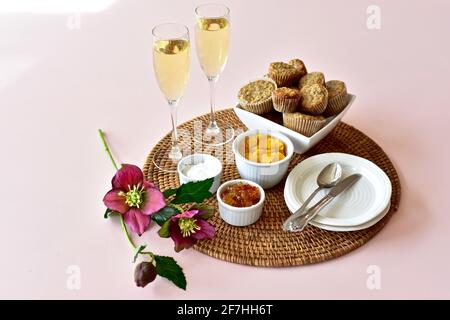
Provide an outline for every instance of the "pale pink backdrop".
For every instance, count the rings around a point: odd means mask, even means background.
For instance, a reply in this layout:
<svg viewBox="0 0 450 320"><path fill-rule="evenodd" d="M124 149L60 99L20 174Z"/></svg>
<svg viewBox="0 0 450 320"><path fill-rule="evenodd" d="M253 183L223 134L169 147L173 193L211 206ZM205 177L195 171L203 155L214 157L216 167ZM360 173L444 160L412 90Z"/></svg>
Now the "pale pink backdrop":
<svg viewBox="0 0 450 320"><path fill-rule="evenodd" d="M175 256L186 272L188 286L186 293L162 278L143 289L134 287L132 253L116 222L103 219L104 206L101 201L114 172L97 136L96 128L103 128L107 133L118 161L142 165L150 149L170 129L169 112L154 80L151 57L151 27L159 23L174 21L193 26L193 11L198 1L95 0L85 1L57 1L58 7L46 5L49 1L32 1L31 9L12 0L0 1L0 109L1 173L0 192L2 219L0 237L0 298L104 298L147 299L244 298L248 299L315 298L450 298L449 227L450 223L448 149L450 45L448 41L450 4L446 1L360 1L224 1L232 11L232 43L229 62L218 85L217 101L221 108L231 107L242 82L262 74L270 61L301 57L310 70L323 70L327 77L345 80L358 99L343 120L369 135L384 148L398 170L402 185L401 209L374 239L353 253L325 263L293 268L257 268L220 261L192 250L174 254L171 240L159 239L153 230L142 237L157 253ZM180 107L180 123L207 112L208 86L193 51L190 81ZM381 290L369 290L366 285L367 267L376 264L381 270ZM378 5L381 10L381 30L369 30L366 25L368 5ZM80 266L81 286L79 290L68 290L66 270L72 265Z"/></svg>

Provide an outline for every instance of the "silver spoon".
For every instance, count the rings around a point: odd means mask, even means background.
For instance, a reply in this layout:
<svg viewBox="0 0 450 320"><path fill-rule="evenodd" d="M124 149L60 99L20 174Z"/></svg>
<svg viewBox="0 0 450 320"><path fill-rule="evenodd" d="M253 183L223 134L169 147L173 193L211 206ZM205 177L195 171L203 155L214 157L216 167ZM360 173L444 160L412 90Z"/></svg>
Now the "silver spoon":
<svg viewBox="0 0 450 320"><path fill-rule="evenodd" d="M308 198L299 209L286 220L283 224L283 229L289 232L291 223L293 221L305 213L308 205L320 190L324 188L330 188L336 185L340 180L342 176L342 170L341 166L337 163L331 163L322 169L317 178L317 182L318 186L311 194Z"/></svg>

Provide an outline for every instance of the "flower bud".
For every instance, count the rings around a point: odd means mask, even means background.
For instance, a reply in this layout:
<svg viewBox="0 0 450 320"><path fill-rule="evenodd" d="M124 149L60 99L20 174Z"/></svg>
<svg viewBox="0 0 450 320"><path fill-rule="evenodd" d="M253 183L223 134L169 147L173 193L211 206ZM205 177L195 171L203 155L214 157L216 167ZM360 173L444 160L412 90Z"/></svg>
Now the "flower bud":
<svg viewBox="0 0 450 320"><path fill-rule="evenodd" d="M155 280L155 279L157 275L156 271L156 267L150 262L141 262L136 266L134 276L136 284L139 287L144 287L149 283Z"/></svg>

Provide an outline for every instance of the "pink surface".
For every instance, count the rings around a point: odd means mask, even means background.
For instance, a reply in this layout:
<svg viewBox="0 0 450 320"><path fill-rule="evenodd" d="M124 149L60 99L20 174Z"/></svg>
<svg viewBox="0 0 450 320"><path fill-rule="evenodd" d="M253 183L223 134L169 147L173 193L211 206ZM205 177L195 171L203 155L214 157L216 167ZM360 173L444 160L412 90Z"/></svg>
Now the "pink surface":
<svg viewBox="0 0 450 320"><path fill-rule="evenodd" d="M154 228L142 237L160 254L174 255L184 269L189 283L186 293L162 278L143 289L134 287L132 253L120 231L120 224L103 219L104 207L101 200L114 173L97 136L97 127L106 130L117 160L142 165L150 149L170 128L169 113L154 78L150 54L152 25L173 20L192 26L196 1L91 1L62 1L58 10L42 6L40 12L14 12L14 1L2 1L0 7L0 138L2 148L0 193L3 219L1 237L0 298L136 298L141 299L258 298L450 298L450 271L449 243L450 207L447 194L450 175L446 166L450 154L448 146L450 46L448 40L450 4L446 1L335 1L225 1L232 11L232 44L229 62L218 84L217 103L224 108L234 105L236 92L242 83L263 74L268 63L278 59L302 58L310 70L323 70L328 78L344 79L358 99L343 120L368 134L383 147L396 166L402 182L402 199L400 209L380 234L361 248L341 258L315 265L278 269L243 266L221 261L191 250L175 255L171 241L158 238ZM179 120L183 122L207 111L208 85L193 52L193 62L189 84L180 107ZM373 3L381 8L381 30L368 30L366 8ZM381 271L381 290L369 290L366 285L369 265L378 265ZM81 273L80 290L68 290L66 271L71 264L79 266ZM102 11L84 12L91 6L109 3Z"/></svg>

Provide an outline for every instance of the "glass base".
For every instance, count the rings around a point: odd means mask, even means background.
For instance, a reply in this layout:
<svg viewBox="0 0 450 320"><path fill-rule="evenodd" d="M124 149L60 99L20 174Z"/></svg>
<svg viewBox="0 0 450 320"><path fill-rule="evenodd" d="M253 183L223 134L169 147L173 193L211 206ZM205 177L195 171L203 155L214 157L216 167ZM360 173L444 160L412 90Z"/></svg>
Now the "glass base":
<svg viewBox="0 0 450 320"><path fill-rule="evenodd" d="M173 147L168 147L168 148L161 150L154 155L152 161L155 167L162 171L170 173L177 173L177 166L178 162L183 156L180 147L171 148Z"/></svg>
<svg viewBox="0 0 450 320"><path fill-rule="evenodd" d="M195 142L210 146L220 146L229 143L233 140L235 133L234 128L227 124L218 124L214 121L206 125L202 124L201 128L195 128L194 131L193 139Z"/></svg>
<svg viewBox="0 0 450 320"><path fill-rule="evenodd" d="M173 146L168 154L168 158L175 162L178 162L182 157L182 153L179 147L177 146L174 147Z"/></svg>
<svg viewBox="0 0 450 320"><path fill-rule="evenodd" d="M215 136L219 135L221 130L217 124L217 123L215 120L214 122L210 122L206 129L205 130L204 134L208 136Z"/></svg>

